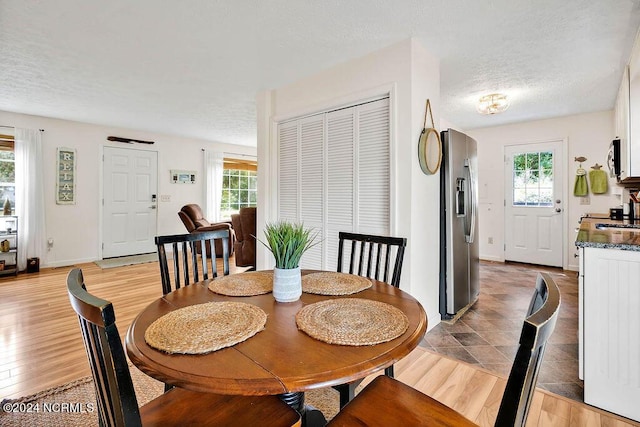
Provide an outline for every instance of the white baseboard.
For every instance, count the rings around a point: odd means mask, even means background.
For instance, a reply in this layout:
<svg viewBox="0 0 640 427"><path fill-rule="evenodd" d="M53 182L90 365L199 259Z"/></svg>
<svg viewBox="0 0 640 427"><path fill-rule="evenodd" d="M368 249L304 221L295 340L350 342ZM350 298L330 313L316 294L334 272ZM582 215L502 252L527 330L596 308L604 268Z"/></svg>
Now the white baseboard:
<svg viewBox="0 0 640 427"><path fill-rule="evenodd" d="M480 255L480 259L482 260L496 262L500 262L504 263L505 261L503 257L494 256L490 256Z"/></svg>
<svg viewBox="0 0 640 427"><path fill-rule="evenodd" d="M434 328L436 326L441 322L441 313L437 312L431 315L427 315L428 324L427 328L427 332Z"/></svg>
<svg viewBox="0 0 640 427"><path fill-rule="evenodd" d="M77 264L83 264L93 262L97 260L96 258L88 258L84 259L68 260L49 262L40 265L40 268L50 268L69 267L73 266Z"/></svg>
<svg viewBox="0 0 640 427"><path fill-rule="evenodd" d="M579 265L577 264L568 264L566 268L566 270L575 271L579 271Z"/></svg>

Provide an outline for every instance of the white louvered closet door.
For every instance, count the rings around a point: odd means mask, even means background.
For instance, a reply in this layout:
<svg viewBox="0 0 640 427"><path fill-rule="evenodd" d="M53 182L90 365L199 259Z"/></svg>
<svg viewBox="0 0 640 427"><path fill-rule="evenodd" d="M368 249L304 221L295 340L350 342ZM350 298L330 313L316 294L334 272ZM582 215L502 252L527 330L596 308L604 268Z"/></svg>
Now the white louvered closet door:
<svg viewBox="0 0 640 427"><path fill-rule="evenodd" d="M388 235L390 227L390 160L389 99L380 100L278 124L279 152L278 172L279 186L279 219L299 222L318 231L322 242L304 255L301 262L301 268L335 270L337 265L338 235L340 231Z"/></svg>
<svg viewBox="0 0 640 427"><path fill-rule="evenodd" d="M279 124L278 129L279 151L278 174L278 194L279 220L285 220L295 222L299 221L298 215L299 213L298 207L299 203L298 198L299 191L298 182L298 161L299 157L298 152L298 128L299 124L297 120Z"/></svg>
<svg viewBox="0 0 640 427"><path fill-rule="evenodd" d="M305 253L301 259L300 268L317 269L322 267L324 211L324 145L325 135L323 114L300 119L300 220L306 227L311 228L318 233L318 237L321 241Z"/></svg>
<svg viewBox="0 0 640 427"><path fill-rule="evenodd" d="M337 265L338 241L338 232L343 231L351 232L354 226L355 210L355 201L354 197L356 182L355 178L356 166L355 160L356 150L356 128L355 124L356 114L356 107L334 111L326 114L327 126L327 213L325 245L325 269L335 272Z"/></svg>
<svg viewBox="0 0 640 427"><path fill-rule="evenodd" d="M383 235L389 235L390 219L390 143L389 102L388 98L358 106L357 111L358 128L357 203L357 232L366 234Z"/></svg>

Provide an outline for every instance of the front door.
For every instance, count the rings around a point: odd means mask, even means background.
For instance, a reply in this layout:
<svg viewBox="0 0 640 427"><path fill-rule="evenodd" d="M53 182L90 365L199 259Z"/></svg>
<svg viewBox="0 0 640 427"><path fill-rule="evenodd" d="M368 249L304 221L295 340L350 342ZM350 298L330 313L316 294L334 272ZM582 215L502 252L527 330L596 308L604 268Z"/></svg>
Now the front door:
<svg viewBox="0 0 640 427"><path fill-rule="evenodd" d="M562 140L542 143L505 146L505 260L561 267L563 266L563 214L566 204L562 199L563 184L562 179Z"/></svg>
<svg viewBox="0 0 640 427"><path fill-rule="evenodd" d="M157 152L109 147L105 147L103 159L103 258L122 256L155 252L154 238L157 230Z"/></svg>

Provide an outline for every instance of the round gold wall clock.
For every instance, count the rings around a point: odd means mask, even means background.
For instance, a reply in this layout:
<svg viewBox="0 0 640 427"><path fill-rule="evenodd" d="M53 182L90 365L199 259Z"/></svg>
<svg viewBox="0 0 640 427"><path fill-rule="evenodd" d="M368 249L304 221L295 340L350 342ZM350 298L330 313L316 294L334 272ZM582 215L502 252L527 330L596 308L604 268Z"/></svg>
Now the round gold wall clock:
<svg viewBox="0 0 640 427"><path fill-rule="evenodd" d="M434 174L439 170L442 158L442 146L439 133L435 128L431 112L430 101L427 100L425 115L425 118L422 131L419 138L418 151L418 157L421 169L426 175ZM428 128L426 126L427 113L430 115L432 127Z"/></svg>

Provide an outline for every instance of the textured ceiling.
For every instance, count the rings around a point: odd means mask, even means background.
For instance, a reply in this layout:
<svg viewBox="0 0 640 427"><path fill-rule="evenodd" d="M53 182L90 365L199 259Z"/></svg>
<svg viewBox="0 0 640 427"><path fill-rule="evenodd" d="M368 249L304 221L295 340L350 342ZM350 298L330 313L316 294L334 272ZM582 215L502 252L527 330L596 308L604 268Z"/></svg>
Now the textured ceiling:
<svg viewBox="0 0 640 427"><path fill-rule="evenodd" d="M109 0L0 0L0 110L180 135L235 144L256 145L256 94L259 90L275 88L412 36L441 60L441 117L466 129L612 109L624 67L627 62L640 21L640 0L207 0ZM475 112L475 102L481 95L496 91L509 94L512 106L503 114L483 117Z"/></svg>

